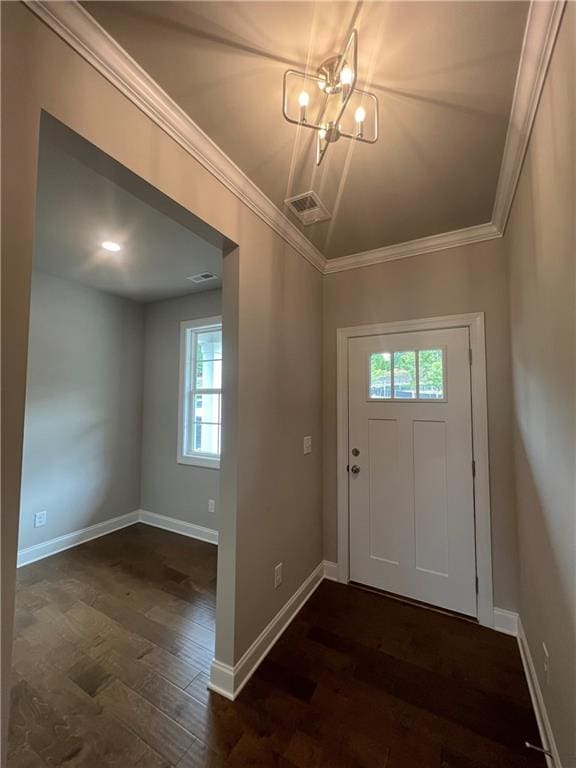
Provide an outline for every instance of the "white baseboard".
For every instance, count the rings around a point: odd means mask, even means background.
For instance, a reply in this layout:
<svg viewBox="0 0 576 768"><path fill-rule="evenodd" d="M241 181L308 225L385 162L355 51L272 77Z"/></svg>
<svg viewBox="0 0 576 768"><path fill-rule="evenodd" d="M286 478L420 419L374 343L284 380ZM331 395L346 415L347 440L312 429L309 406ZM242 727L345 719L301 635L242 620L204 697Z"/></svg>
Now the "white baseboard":
<svg viewBox="0 0 576 768"><path fill-rule="evenodd" d="M515 612L495 607L493 611L494 613L494 630L516 637L518 634L518 629L519 615Z"/></svg>
<svg viewBox="0 0 576 768"><path fill-rule="evenodd" d="M240 659L233 667L214 659L211 667L210 682L208 686L211 690L231 700L236 698L262 661L297 613L308 600L325 577L324 572L324 562L321 562L260 634Z"/></svg>
<svg viewBox="0 0 576 768"><path fill-rule="evenodd" d="M517 626L518 631L517 637L520 653L535 714L543 747L551 752L552 758L546 756L547 768L563 768L555 741L540 685L525 633L519 616Z"/></svg>
<svg viewBox="0 0 576 768"><path fill-rule="evenodd" d="M74 547L85 542L95 539L139 522L203 541L214 544L218 544L218 531L143 510L137 510L126 514L47 541L18 551L17 567L21 567Z"/></svg>
<svg viewBox="0 0 576 768"><path fill-rule="evenodd" d="M338 581L338 564L334 562L323 560L324 573L324 577L328 580L334 581Z"/></svg>
<svg viewBox="0 0 576 768"><path fill-rule="evenodd" d="M17 567L21 567L32 563L91 540L105 535L131 525L139 521L139 511L134 511L124 515L63 535L33 546L18 551Z"/></svg>
<svg viewBox="0 0 576 768"><path fill-rule="evenodd" d="M214 544L218 544L218 531L177 519L144 510L139 510L139 522L206 542Z"/></svg>

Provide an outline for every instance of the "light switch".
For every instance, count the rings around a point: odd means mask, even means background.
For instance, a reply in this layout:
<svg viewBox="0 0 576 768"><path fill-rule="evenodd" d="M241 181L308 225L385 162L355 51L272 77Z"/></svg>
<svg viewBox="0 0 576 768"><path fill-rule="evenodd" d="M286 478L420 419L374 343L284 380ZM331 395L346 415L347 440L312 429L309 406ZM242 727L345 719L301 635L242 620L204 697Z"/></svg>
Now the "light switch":
<svg viewBox="0 0 576 768"><path fill-rule="evenodd" d="M306 454L311 454L312 452L312 436L305 436L303 440L303 452L306 456Z"/></svg>

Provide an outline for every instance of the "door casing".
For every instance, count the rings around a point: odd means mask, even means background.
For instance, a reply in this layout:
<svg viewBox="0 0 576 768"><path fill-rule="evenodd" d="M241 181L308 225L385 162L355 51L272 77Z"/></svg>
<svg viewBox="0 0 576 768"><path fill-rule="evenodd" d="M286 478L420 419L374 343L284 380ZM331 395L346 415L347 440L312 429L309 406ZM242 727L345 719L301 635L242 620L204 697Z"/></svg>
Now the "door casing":
<svg viewBox="0 0 576 768"><path fill-rule="evenodd" d="M348 387L348 339L375 335L462 327L469 328L472 359L471 373L472 423L473 454L475 465L474 497L475 517L475 533L478 591L478 622L484 626L494 627L492 555L487 401L485 335L484 312L348 327L337 330L337 504L338 526L338 582L349 583L349 541L348 446L349 440Z"/></svg>

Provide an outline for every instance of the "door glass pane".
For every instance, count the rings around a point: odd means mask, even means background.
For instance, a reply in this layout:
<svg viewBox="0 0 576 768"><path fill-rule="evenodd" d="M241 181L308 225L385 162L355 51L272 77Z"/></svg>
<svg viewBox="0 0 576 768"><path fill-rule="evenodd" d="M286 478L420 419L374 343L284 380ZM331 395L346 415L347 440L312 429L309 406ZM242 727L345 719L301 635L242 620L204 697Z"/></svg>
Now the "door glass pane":
<svg viewBox="0 0 576 768"><path fill-rule="evenodd" d="M416 361L415 350L402 352L394 352L394 399L415 399L417 395L416 388Z"/></svg>
<svg viewBox="0 0 576 768"><path fill-rule="evenodd" d="M391 354L388 352L372 353L370 356L370 374L369 397L372 399L382 399L391 398Z"/></svg>
<svg viewBox="0 0 576 768"><path fill-rule="evenodd" d="M212 360L222 360L222 330L211 330L209 331L201 331L197 333L197 348L196 352L197 362Z"/></svg>
<svg viewBox="0 0 576 768"><path fill-rule="evenodd" d="M196 365L196 378L195 389L221 389L222 385L222 360L211 360L209 361L198 361Z"/></svg>
<svg viewBox="0 0 576 768"><path fill-rule="evenodd" d="M419 350L419 399L444 399L444 361L442 349L432 349L430 350Z"/></svg>

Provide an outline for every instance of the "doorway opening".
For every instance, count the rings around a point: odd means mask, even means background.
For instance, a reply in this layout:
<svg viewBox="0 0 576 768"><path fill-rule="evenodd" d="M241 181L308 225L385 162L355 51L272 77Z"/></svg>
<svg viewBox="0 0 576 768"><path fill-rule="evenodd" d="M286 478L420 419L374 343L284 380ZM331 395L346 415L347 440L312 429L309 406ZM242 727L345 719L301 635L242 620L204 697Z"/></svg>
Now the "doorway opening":
<svg viewBox="0 0 576 768"><path fill-rule="evenodd" d="M116 724L121 721L129 732L137 726L127 710L157 696L172 702L175 721L182 701L205 701L215 646L222 445L226 443L227 322L223 299L224 260L235 246L198 218L49 115L43 113L40 135L34 262L31 296L13 666L13 716L37 689L63 689L71 680ZM176 737L157 744L154 749L176 764L191 744L177 728ZM150 743L150 734L140 734L139 744Z"/></svg>
<svg viewBox="0 0 576 768"><path fill-rule="evenodd" d="M343 582L354 581L403 597L478 618L482 625L493 626L491 546L486 397L486 378L483 313L339 329L338 334L338 518L339 548L338 579Z"/></svg>

